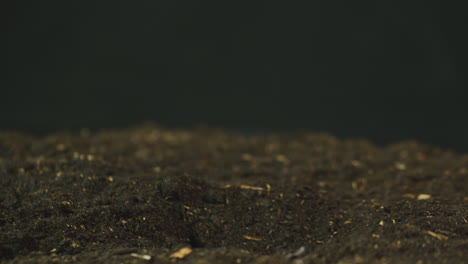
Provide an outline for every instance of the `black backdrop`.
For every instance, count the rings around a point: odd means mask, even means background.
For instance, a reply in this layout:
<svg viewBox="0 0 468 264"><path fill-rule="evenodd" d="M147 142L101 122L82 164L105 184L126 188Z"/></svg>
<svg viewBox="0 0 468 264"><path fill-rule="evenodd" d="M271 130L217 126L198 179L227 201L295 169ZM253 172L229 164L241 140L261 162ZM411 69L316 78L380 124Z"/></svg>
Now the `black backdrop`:
<svg viewBox="0 0 468 264"><path fill-rule="evenodd" d="M149 120L175 127L205 124L250 132L285 131L303 129L328 132L343 138L367 138L381 145L404 139L414 139L468 153L468 123L465 119L468 112L466 78L467 65L466 14L454 1L299 1L261 1L12 1L15 7L7 9L6 50L7 77L3 78L0 97L0 129L25 131L39 134L57 130L75 130L85 127L92 129L123 127Z"/></svg>

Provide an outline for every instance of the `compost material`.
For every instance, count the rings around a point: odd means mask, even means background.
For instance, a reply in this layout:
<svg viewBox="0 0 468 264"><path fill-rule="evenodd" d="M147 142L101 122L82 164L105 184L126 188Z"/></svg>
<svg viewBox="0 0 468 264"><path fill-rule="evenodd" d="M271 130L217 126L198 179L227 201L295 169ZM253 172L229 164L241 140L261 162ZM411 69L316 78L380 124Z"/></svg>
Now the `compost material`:
<svg viewBox="0 0 468 264"><path fill-rule="evenodd" d="M112 130L93 133L84 130L80 133L57 133L42 137L16 133L0 132L0 263L60 263L71 262L94 263L238 263L466 263L468 256L468 182L468 156L413 141L402 142L385 147L378 147L365 140L343 140L326 134L310 133L247 136L213 128L196 128L189 130L167 129L149 124L123 130Z"/></svg>

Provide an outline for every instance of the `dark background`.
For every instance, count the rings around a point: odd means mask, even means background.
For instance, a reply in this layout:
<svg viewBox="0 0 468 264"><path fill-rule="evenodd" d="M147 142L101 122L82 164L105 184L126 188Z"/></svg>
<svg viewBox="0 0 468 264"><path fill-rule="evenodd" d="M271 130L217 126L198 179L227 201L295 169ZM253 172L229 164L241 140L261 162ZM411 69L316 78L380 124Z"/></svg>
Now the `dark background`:
<svg viewBox="0 0 468 264"><path fill-rule="evenodd" d="M59 130L97 129L123 127L150 120L172 127L182 127L205 124L252 133L278 132L302 129L328 132L343 138L367 138L378 144L386 144L405 139L414 139L468 153L468 138L466 73L467 69L466 12L453 1L303 1L211 1L11 1L16 6L3 10L8 12L5 34L7 74L0 89L0 130L18 130L38 134Z"/></svg>

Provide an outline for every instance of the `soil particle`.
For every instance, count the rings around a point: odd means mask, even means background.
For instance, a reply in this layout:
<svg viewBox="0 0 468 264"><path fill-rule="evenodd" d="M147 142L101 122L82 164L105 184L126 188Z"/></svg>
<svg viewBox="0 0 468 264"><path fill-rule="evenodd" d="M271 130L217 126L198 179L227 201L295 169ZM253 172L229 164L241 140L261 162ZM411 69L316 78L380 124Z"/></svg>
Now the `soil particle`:
<svg viewBox="0 0 468 264"><path fill-rule="evenodd" d="M285 135L245 136L217 129L169 130L151 124L128 129L74 134L59 133L39 138L18 133L0 133L0 263L98 262L115 263L392 263L466 263L468 248L468 180L468 156L412 141L402 142L382 148L363 140L341 140L326 134L296 133Z"/></svg>

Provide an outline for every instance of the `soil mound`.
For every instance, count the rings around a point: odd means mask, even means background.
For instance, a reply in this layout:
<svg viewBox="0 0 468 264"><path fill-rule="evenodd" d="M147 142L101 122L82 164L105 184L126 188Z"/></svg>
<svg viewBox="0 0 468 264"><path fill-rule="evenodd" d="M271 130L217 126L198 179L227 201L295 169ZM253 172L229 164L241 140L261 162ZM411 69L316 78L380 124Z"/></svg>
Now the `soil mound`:
<svg viewBox="0 0 468 264"><path fill-rule="evenodd" d="M466 263L468 248L468 182L468 156L410 141L379 148L364 140L341 140L326 134L300 133L285 135L247 136L216 129L169 130L153 125L145 125L125 130L114 130L95 133L59 133L39 138L18 133L0 133L0 261L6 263L99 262L114 263L422 263Z"/></svg>

